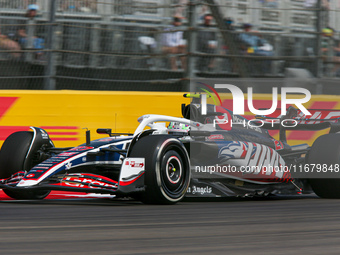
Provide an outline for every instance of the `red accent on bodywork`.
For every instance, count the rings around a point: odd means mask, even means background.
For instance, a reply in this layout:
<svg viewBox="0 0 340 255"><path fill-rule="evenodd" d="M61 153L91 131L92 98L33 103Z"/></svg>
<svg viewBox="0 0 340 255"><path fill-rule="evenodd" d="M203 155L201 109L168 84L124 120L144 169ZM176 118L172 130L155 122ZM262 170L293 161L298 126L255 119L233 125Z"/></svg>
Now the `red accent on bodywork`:
<svg viewBox="0 0 340 255"><path fill-rule="evenodd" d="M247 153L247 150L244 144L242 144L242 148L243 152L241 156L241 159L244 159Z"/></svg>
<svg viewBox="0 0 340 255"><path fill-rule="evenodd" d="M102 179L103 180L109 181L114 183L118 183L118 182L114 180L104 176L98 175L87 173L78 173L81 175L89 176Z"/></svg>
<svg viewBox="0 0 340 255"><path fill-rule="evenodd" d="M137 177L130 181L120 181L119 184L121 186L127 186L131 184L141 177L144 173L144 172Z"/></svg>

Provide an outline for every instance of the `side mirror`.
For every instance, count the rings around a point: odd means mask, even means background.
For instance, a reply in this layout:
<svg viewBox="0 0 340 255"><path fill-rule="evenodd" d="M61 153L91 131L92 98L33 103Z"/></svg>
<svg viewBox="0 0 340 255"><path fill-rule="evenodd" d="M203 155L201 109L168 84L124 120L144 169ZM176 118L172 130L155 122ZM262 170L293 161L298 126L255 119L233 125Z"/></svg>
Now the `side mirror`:
<svg viewBox="0 0 340 255"><path fill-rule="evenodd" d="M113 129L105 128L100 128L96 130L98 134L109 134L107 135L111 136L112 130Z"/></svg>

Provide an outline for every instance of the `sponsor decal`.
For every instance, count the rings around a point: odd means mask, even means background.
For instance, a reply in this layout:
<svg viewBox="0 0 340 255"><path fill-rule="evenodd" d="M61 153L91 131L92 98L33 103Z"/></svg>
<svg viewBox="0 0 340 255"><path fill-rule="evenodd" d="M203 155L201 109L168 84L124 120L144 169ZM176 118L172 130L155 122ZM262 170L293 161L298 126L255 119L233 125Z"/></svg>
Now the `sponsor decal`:
<svg viewBox="0 0 340 255"><path fill-rule="evenodd" d="M106 183L99 180L89 179L91 178L75 177L67 177L62 180L62 186L68 186L82 188L100 188L98 185L103 187L104 188L117 188L117 186L112 184ZM92 185L96 185L97 186L90 186ZM110 181L114 182L113 180Z"/></svg>
<svg viewBox="0 0 340 255"><path fill-rule="evenodd" d="M49 139L49 137L47 133L42 129L40 129L41 135L43 140L44 139Z"/></svg>
<svg viewBox="0 0 340 255"><path fill-rule="evenodd" d="M131 184L134 182L144 174L145 166L145 159L143 158L126 158L123 163L119 179L119 185L122 186L126 186Z"/></svg>
<svg viewBox="0 0 340 255"><path fill-rule="evenodd" d="M124 178L120 178L119 185L122 186L126 186L130 185L136 181L138 179L144 174L144 171L140 171L138 174L129 176Z"/></svg>
<svg viewBox="0 0 340 255"><path fill-rule="evenodd" d="M205 139L207 140L224 140L224 136L220 134L213 134L215 135L210 135L210 136Z"/></svg>
<svg viewBox="0 0 340 255"><path fill-rule="evenodd" d="M202 187L194 186L194 185L190 187L189 187L187 191L187 193L194 194L192 195L197 194L203 195L206 194L211 194L212 192L212 187L208 186Z"/></svg>
<svg viewBox="0 0 340 255"><path fill-rule="evenodd" d="M80 146L73 148L68 151L83 151L92 149L95 147L87 146Z"/></svg>
<svg viewBox="0 0 340 255"><path fill-rule="evenodd" d="M131 161L130 164L131 167L136 168L143 168L144 167L144 163L143 162L139 163L140 162Z"/></svg>
<svg viewBox="0 0 340 255"><path fill-rule="evenodd" d="M72 156L78 153L76 152L64 152L60 154L56 157L54 158L63 159L63 160L70 156ZM66 156L64 157L59 157L61 156Z"/></svg>

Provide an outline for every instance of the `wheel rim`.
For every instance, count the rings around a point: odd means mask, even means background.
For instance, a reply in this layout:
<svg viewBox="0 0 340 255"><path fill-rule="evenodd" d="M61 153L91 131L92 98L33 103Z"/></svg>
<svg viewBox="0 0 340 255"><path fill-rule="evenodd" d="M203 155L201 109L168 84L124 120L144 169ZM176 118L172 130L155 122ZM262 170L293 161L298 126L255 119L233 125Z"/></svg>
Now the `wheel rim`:
<svg viewBox="0 0 340 255"><path fill-rule="evenodd" d="M174 156L171 156L168 160L166 166L166 173L168 181L173 184L177 184L180 180L182 175L182 166L180 161L178 157Z"/></svg>
<svg viewBox="0 0 340 255"><path fill-rule="evenodd" d="M164 191L168 196L174 199L178 199L177 198L182 196L185 189L185 181L186 175L184 172L184 168L183 161L181 157L177 152L172 150L168 150L163 157L161 175L161 185Z"/></svg>

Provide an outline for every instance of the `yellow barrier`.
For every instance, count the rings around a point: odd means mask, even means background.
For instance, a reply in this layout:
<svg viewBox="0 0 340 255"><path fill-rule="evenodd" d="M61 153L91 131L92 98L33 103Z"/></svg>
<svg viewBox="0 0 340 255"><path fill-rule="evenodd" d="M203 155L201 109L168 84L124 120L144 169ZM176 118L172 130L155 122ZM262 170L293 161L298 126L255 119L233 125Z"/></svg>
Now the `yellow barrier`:
<svg viewBox="0 0 340 255"><path fill-rule="evenodd" d="M183 98L183 93L154 92L130 92L88 91L84 92L78 91L0 91L0 144L10 134L16 131L25 130L29 130L29 126L35 126L44 128L50 135L56 146L62 147L78 145L85 142L85 132L84 128L88 128L91 132L92 139L102 138L104 135L99 135L95 132L97 128L110 128L115 132L133 132L138 125L137 118L145 114L159 114L176 116L181 117L181 103L189 103L189 99Z"/></svg>
<svg viewBox="0 0 340 255"><path fill-rule="evenodd" d="M123 92L93 91L25 91L4 90L0 92L0 144L2 144L5 138L10 134L16 131L25 130L29 130L29 126L35 126L44 128L50 135L56 146L61 147L74 146L85 142L85 132L84 128L91 130L92 139L100 138L104 136L96 134L95 130L98 128L111 128L115 132L133 132L138 125L137 118L142 115L147 114L158 114L174 116L181 116L181 103L189 104L189 99L184 99L181 92ZM308 103L304 104L307 109L314 108L340 109L340 97L336 96L313 96ZM320 135L329 132L326 130L317 132L293 131L287 131L288 144L311 143ZM271 103L272 99L271 95L258 94L254 96L254 104L256 108L263 107ZM232 110L231 97L230 93L223 105ZM274 137L278 139L278 132L273 132Z"/></svg>

